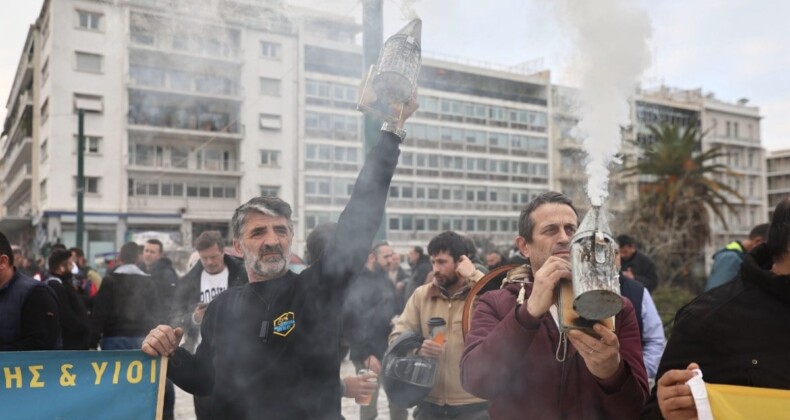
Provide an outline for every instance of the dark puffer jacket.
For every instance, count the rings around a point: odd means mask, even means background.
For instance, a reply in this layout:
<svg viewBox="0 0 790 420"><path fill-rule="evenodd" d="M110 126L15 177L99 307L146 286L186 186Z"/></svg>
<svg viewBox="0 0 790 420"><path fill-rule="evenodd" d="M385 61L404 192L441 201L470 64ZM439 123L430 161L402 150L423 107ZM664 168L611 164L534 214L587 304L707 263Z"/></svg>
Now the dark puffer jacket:
<svg viewBox="0 0 790 420"><path fill-rule="evenodd" d="M772 264L766 245L760 245L744 257L739 276L731 282L702 294L677 312L673 330L657 372L657 379L671 369L685 369L692 362L696 362L702 371L706 382L710 383L783 389L790 389L790 275L776 275L770 271ZM642 419L661 419L655 388L643 412Z"/></svg>

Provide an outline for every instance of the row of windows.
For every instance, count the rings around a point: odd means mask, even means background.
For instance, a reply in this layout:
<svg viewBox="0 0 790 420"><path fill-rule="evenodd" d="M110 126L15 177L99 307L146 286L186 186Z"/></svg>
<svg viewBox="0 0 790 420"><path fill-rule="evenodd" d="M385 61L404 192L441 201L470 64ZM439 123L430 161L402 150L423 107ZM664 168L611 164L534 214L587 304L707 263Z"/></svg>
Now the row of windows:
<svg viewBox="0 0 790 420"><path fill-rule="evenodd" d="M130 25L129 29L131 42L138 45L169 49L190 54L222 58L238 58L240 49L240 33L238 29L225 28L217 26L195 25L183 21L175 20L152 14L132 12L130 16Z"/></svg>
<svg viewBox="0 0 790 420"><path fill-rule="evenodd" d="M428 96L420 96L419 101L418 115L424 117L433 117L447 120L505 127L521 128L532 131L545 132L548 124L547 113L540 111L534 111L460 101Z"/></svg>
<svg viewBox="0 0 790 420"><path fill-rule="evenodd" d="M392 215L388 217L388 229L391 231L405 231L409 232L432 231L437 232L451 230L455 231L476 232L489 232L516 233L518 229L518 220L515 218L497 218L475 217L453 216L427 216L405 215Z"/></svg>
<svg viewBox="0 0 790 420"><path fill-rule="evenodd" d="M541 191L516 188L509 188L462 185L444 185L404 182L394 182L390 187L389 195L390 199L402 199L437 200L470 203L474 202L499 203L526 204L542 192Z"/></svg>
<svg viewBox="0 0 790 420"><path fill-rule="evenodd" d="M305 128L308 135L314 135L324 138L348 140L355 140L359 139L360 123L360 117L347 115L326 113L311 111L305 112Z"/></svg>
<svg viewBox="0 0 790 420"><path fill-rule="evenodd" d="M434 141L444 141L499 148L548 153L548 138L529 136L521 134L514 134L477 130L472 130L453 127L444 127L414 123L407 123L405 127L411 138L419 140Z"/></svg>
<svg viewBox="0 0 790 420"><path fill-rule="evenodd" d="M311 98L321 100L325 100L356 103L357 99L357 88L353 86L342 84L306 79L306 95L309 103ZM315 102L319 104L324 102Z"/></svg>
<svg viewBox="0 0 790 420"><path fill-rule="evenodd" d="M97 177L86 176L84 179L84 190L85 194L90 195L97 195L101 193L101 177ZM39 184L40 188L41 196L42 201L46 199L48 195L47 192L47 179L43 179ZM77 176L73 177L73 181L75 196L78 188L77 181Z"/></svg>
<svg viewBox="0 0 790 420"><path fill-rule="evenodd" d="M226 76L213 74L202 74L190 73L178 70L168 69L132 64L130 67L130 76L135 83L143 86L158 87L166 87L175 90L211 94L234 95L239 93L238 83Z"/></svg>
<svg viewBox="0 0 790 420"><path fill-rule="evenodd" d="M159 167L168 167L186 169L188 168L202 170L225 171L240 171L240 163L235 160L235 152L227 150L205 148L192 152L185 146L160 145L141 143L129 143L129 163L136 166Z"/></svg>
<svg viewBox="0 0 790 420"><path fill-rule="evenodd" d="M502 218L463 216L432 216L410 215L389 215L387 223L388 230L395 232L412 232L417 231L438 232L450 230L469 233L476 232L509 233L515 234L518 230L518 218ZM338 214L326 212L306 212L305 217L305 229L310 230L323 223L337 220Z"/></svg>
<svg viewBox="0 0 790 420"><path fill-rule="evenodd" d="M308 143L306 146L306 161L318 161L344 163L359 163L359 149L355 147L350 147Z"/></svg>
<svg viewBox="0 0 790 420"><path fill-rule="evenodd" d="M408 152L403 152L400 156L399 168L422 168L435 170L454 171L491 172L517 175L521 174L526 175L548 177L548 164L544 163L500 160L500 159L479 158Z"/></svg>
<svg viewBox="0 0 790 420"><path fill-rule="evenodd" d="M305 192L306 196L319 196L350 197L355 181L354 179L346 178L333 178L335 179L312 177L307 177L305 180Z"/></svg>
<svg viewBox="0 0 790 420"><path fill-rule="evenodd" d="M185 182L133 179L130 178L128 182L128 195L131 197L135 196L140 197L183 197L206 198L237 198L237 189L236 185L205 182Z"/></svg>

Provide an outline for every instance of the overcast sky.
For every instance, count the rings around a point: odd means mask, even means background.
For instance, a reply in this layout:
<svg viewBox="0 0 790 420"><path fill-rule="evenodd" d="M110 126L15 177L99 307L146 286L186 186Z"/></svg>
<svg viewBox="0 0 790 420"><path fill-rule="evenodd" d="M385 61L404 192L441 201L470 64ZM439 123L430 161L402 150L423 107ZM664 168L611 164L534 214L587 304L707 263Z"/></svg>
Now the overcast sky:
<svg viewBox="0 0 790 420"><path fill-rule="evenodd" d="M769 150L790 147L790 2L782 0L629 0L645 10L652 22L651 65L643 80L643 86L648 87L664 84L684 89L702 88L706 92L714 92L718 98L729 101L748 98L751 104L759 106L762 117L762 145ZM558 24L551 0L407 0L423 20L423 50L507 65L542 59L545 67L551 70L553 82L571 84L576 80L569 65L573 50L566 28ZM29 25L34 22L40 10L42 0L27 0L6 8L0 19L0 94L3 101L2 115ZM307 4L357 18L361 14L361 0L292 0L302 5ZM385 0L385 37L406 22L399 0Z"/></svg>

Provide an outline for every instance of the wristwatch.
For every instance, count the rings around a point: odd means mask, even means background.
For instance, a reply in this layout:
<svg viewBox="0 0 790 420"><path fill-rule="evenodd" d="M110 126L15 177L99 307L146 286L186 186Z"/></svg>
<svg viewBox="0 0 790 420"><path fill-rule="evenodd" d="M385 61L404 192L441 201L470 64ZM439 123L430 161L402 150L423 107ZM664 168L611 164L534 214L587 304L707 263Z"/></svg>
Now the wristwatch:
<svg viewBox="0 0 790 420"><path fill-rule="evenodd" d="M388 122L384 122L380 130L395 134L400 140L402 142L406 139L407 131L403 129L397 127L395 123Z"/></svg>

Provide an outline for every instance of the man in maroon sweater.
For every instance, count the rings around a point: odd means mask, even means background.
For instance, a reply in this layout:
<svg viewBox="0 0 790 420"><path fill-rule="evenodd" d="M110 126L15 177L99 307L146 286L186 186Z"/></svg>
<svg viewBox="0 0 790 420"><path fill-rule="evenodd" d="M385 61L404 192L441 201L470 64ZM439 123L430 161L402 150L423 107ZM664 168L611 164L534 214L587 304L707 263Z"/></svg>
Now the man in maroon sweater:
<svg viewBox="0 0 790 420"><path fill-rule="evenodd" d="M527 283L507 283L502 289L485 293L476 306L461 362L461 380L465 389L476 396L489 400L489 411L492 419L558 418L567 419L626 419L637 418L648 393L647 379L642 359L640 335L633 307L627 299L623 299L624 307L615 319L616 333L596 323L595 330L602 338L598 339L577 330L571 331L566 335L559 332L555 293L559 279L572 279L569 243L577 228L578 216L569 198L559 193L547 192L539 196L522 211L520 218L518 244L520 251L529 257L531 268L526 273ZM524 294L517 298L523 285Z"/></svg>

